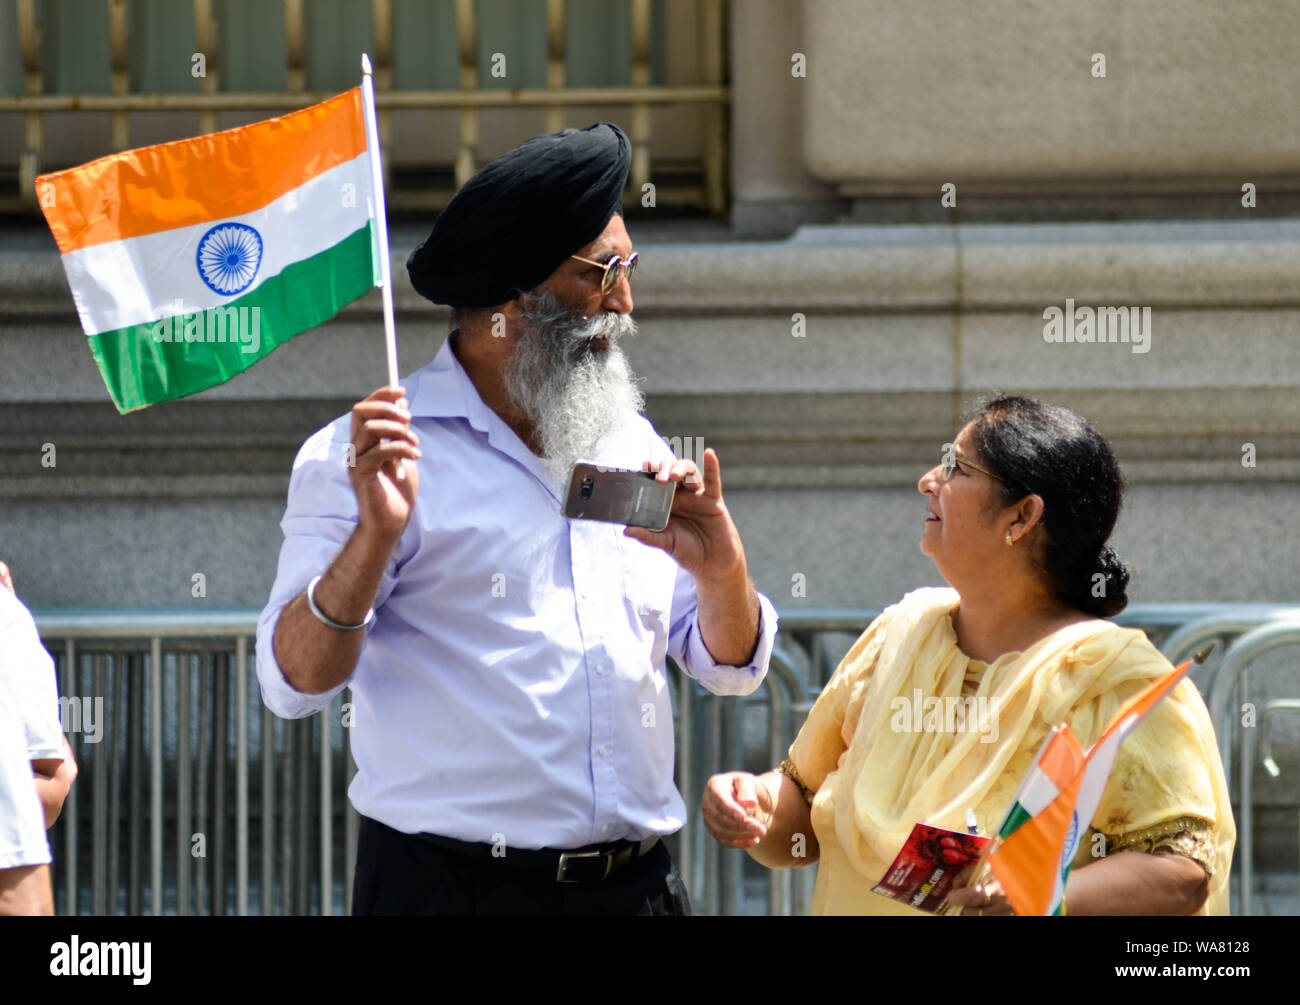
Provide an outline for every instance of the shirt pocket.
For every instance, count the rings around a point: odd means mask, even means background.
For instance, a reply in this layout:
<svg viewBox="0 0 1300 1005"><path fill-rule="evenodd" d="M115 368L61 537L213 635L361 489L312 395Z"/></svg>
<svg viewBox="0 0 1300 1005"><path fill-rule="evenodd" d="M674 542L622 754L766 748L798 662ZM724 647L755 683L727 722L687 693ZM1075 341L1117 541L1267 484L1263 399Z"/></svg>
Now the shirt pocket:
<svg viewBox="0 0 1300 1005"><path fill-rule="evenodd" d="M620 542L624 594L637 622L644 628L655 633L666 643L678 568L676 562L665 552L642 544L632 538L623 538ZM661 648L656 644L656 653Z"/></svg>

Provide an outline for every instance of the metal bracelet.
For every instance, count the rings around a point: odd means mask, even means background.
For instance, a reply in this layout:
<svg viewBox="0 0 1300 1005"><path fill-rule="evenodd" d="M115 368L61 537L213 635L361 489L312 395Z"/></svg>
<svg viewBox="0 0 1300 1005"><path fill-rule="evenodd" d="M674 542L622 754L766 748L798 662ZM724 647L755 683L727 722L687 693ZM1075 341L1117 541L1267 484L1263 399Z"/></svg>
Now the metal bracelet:
<svg viewBox="0 0 1300 1005"><path fill-rule="evenodd" d="M306 591L306 597L309 608L317 619L327 626L340 631L356 631L369 627L376 615L372 606L361 623L350 625L335 621L322 612L314 599L314 591L322 576L318 574L309 584Z"/></svg>

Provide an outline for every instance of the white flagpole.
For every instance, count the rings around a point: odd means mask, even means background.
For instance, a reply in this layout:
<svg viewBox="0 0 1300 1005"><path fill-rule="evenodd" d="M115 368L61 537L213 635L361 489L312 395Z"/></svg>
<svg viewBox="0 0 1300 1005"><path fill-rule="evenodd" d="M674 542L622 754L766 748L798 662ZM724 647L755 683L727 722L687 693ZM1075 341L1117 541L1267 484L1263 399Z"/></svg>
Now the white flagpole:
<svg viewBox="0 0 1300 1005"><path fill-rule="evenodd" d="M376 227L387 356L389 386L398 386L399 378L396 346L390 258L382 172L373 87L371 63L366 53L361 55L363 108L368 150L370 157L372 208Z"/></svg>
<svg viewBox="0 0 1300 1005"><path fill-rule="evenodd" d="M389 386L399 386L399 379L392 291L391 268L381 158L376 117L371 64L367 54L361 55L363 113L371 171L371 207L375 221L380 271L380 282L383 310ZM405 465L399 460L395 465L396 476L400 481L405 479Z"/></svg>

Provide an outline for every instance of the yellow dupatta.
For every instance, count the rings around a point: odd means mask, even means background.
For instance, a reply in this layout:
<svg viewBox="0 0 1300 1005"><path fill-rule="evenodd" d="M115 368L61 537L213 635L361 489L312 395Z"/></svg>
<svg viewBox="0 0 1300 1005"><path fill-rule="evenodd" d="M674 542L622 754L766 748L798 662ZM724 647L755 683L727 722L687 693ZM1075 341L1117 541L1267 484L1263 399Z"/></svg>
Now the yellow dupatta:
<svg viewBox="0 0 1300 1005"><path fill-rule="evenodd" d="M1054 724L1067 721L1084 747L1092 744L1123 700L1171 667L1141 632L1096 619L1069 626L1039 641L1023 653L1007 653L989 665L968 659L959 649L949 616L960 599L954 590L929 588L914 591L883 613L855 643L820 696L789 752L792 764L813 793L812 822L822 852L812 913L917 914L913 909L871 893L917 821L962 831L966 807L972 808L985 835L998 826L1044 737ZM1209 900L1199 913L1228 913L1228 871L1235 834L1224 776L1208 714L1194 685L1184 680L1122 745L1093 823L1094 829L1114 838L1187 816L1212 824L1215 850ZM955 729L953 717L934 713L959 700L974 697L961 707L983 711ZM1085 866L1094 844L1085 839L1075 866Z"/></svg>

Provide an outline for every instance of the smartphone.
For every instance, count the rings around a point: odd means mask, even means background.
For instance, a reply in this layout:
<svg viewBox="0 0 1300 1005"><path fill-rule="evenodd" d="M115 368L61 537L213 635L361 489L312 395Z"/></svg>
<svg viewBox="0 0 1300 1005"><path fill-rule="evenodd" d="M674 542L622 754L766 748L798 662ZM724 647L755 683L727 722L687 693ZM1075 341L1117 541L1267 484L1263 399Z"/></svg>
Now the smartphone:
<svg viewBox="0 0 1300 1005"><path fill-rule="evenodd" d="M589 519L642 527L658 531L666 528L677 482L658 483L653 472L605 468L586 462L578 462L572 467L562 513L570 519Z"/></svg>

